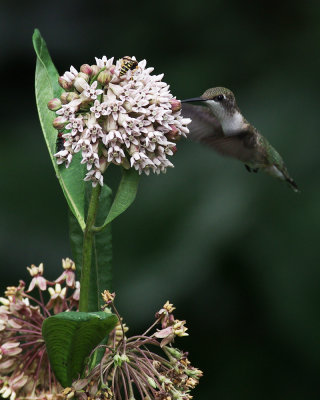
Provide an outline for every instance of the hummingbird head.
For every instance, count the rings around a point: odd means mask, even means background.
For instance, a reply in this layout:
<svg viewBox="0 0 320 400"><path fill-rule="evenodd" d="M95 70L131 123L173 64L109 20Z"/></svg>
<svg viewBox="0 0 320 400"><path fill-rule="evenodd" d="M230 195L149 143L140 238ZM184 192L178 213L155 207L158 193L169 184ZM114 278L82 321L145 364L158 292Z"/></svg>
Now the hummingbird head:
<svg viewBox="0 0 320 400"><path fill-rule="evenodd" d="M201 98L205 101L213 101L216 103L224 106L224 108L231 108L235 106L236 105L235 98L235 97L232 91L226 88L222 87L216 87L214 88L210 88L208 89L202 94Z"/></svg>
<svg viewBox="0 0 320 400"><path fill-rule="evenodd" d="M203 105L209 108L211 112L218 120L221 124L223 129L224 129L225 133L236 131L240 129L244 123L243 118L238 107L236 103L235 97L231 90L223 87L214 87L206 90L200 97L183 100L182 99L182 103L187 102L195 103L196 102L200 102L197 104Z"/></svg>

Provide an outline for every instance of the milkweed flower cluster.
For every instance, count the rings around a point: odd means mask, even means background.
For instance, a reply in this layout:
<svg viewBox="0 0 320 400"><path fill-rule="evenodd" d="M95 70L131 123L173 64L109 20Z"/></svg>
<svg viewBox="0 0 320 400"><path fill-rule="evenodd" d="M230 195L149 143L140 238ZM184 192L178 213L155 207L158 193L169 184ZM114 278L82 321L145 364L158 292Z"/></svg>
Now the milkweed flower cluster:
<svg viewBox="0 0 320 400"><path fill-rule="evenodd" d="M82 158L81 163L86 164L88 170L84 180L91 181L93 186L103 183L103 173L110 163L121 165L125 168L135 168L140 174L144 172L148 175L152 171L158 174L173 166L167 157L173 155L176 150L176 142L181 136L185 136L189 131L187 127L191 120L181 116L181 103L170 92L169 87L162 79L164 74L152 75L153 68L146 68L146 60L137 62L135 58L125 57L114 62L114 58L104 56L100 59L95 57L96 64L90 66L86 64L82 65L79 73L73 66L58 79L64 91L59 99L52 99L48 104L49 109L55 111L57 116L52 125L58 130L58 146L59 150L55 155L58 164L69 166L75 153L81 152Z"/></svg>
<svg viewBox="0 0 320 400"><path fill-rule="evenodd" d="M56 380L50 367L44 341L42 337L42 324L45 318L63 311L77 310L80 291L80 284L75 279L75 264L68 258L62 261L64 270L61 276L52 282L43 277L43 263L38 266L32 265L28 270L32 278L28 288L22 280L17 287L7 287L4 297L0 297L0 396L11 400L20 399L43 399L54 400L60 398L61 386ZM33 297L30 292L39 292Z"/></svg>
<svg viewBox="0 0 320 400"><path fill-rule="evenodd" d="M72 387L65 388L63 392L65 399L79 399L83 400L96 399L132 400L137 399L174 400L188 400L192 398L190 391L197 385L202 373L199 369L193 367L187 358L188 354L172 346L174 339L178 336L187 336L185 322L177 320L172 314L174 307L168 301L156 315L156 321L141 335L126 338L126 329L113 303L114 295L105 290L103 297L106 303L106 307L111 306L114 312L118 315L119 323L109 338L109 341L105 347L105 352L101 362L92 369L88 368L84 378L73 382ZM157 325L161 329L156 329ZM156 349L155 353L152 348Z"/></svg>

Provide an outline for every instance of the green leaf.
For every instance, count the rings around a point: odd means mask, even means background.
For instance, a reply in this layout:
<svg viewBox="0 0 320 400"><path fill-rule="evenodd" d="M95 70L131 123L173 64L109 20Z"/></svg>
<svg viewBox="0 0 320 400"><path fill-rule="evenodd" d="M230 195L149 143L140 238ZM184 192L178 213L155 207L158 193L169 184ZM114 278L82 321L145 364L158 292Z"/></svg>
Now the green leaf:
<svg viewBox="0 0 320 400"><path fill-rule="evenodd" d="M123 174L113 203L107 217L106 222L108 224L111 222L128 208L133 202L136 196L140 175L133 169L131 168L128 170L123 169Z"/></svg>
<svg viewBox="0 0 320 400"><path fill-rule="evenodd" d="M56 175L59 181L69 206L78 221L83 231L85 227L84 206L84 197L85 183L83 179L85 175L85 166L80 164L81 154L76 154L73 158L72 162L68 170L63 166L58 166L53 156L56 152L56 147L57 131L53 128L52 123L56 115L47 108L47 104L52 98L59 97L63 91L58 82L59 75L52 61L45 42L41 36L40 32L36 29L33 35L33 44L37 57L35 83L36 102L41 126L50 156L52 162L55 170Z"/></svg>
<svg viewBox="0 0 320 400"><path fill-rule="evenodd" d="M56 377L63 387L70 386L73 380L81 376L84 368L86 359L94 348L107 336L116 325L118 320L116 315L110 313L102 312L87 313L83 312L64 312L48 318L44 320L42 327L42 333L45 341L50 363Z"/></svg>
<svg viewBox="0 0 320 400"><path fill-rule="evenodd" d="M89 311L94 311L99 310L103 302L101 294L104 290L111 290L112 272L112 241L111 224L103 231L95 234L93 242L93 253L90 278L89 301ZM75 217L70 212L69 217L69 227L72 255L74 262L75 260L77 274L79 280L81 275L82 261L83 233ZM97 223L101 224L105 219L111 206L112 198L112 191L108 186L104 185L101 191L96 219ZM91 193L91 184L87 185L86 202L86 208L87 208Z"/></svg>
<svg viewBox="0 0 320 400"><path fill-rule="evenodd" d="M95 231L101 231L117 217L127 209L133 202L136 196L140 175L132 168L128 170L123 169L122 179L121 180L118 189L111 207L103 225L96 227Z"/></svg>

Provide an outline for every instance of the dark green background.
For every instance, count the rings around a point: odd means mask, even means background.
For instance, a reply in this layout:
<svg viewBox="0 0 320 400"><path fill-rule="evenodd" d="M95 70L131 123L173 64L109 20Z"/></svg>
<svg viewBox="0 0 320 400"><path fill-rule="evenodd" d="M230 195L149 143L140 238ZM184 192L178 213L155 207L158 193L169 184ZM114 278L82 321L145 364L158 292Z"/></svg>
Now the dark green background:
<svg viewBox="0 0 320 400"><path fill-rule="evenodd" d="M195 399L320 399L320 278L319 245L320 212L319 165L320 134L319 129L320 5L319 1L171 1L68 1L50 2L30 1L19 7L8 1L0 2L1 130L1 286L16 284L19 279L28 279L25 266L44 262L48 277L54 279L60 272L60 258L70 256L66 205L49 159L38 122L33 89L35 58L30 39L35 27L39 28L47 43L57 67L62 74L71 64L78 68L83 63L94 63L94 57L134 55L139 59L146 58L157 73L165 72L164 79L178 98L199 96L206 88L221 85L232 89L245 116L264 133L285 159L289 170L301 189L301 194L295 194L284 184L264 174L248 174L239 162L223 158L198 144L181 141L174 159L175 167L165 175L142 178L135 204L113 224L114 242L114 281L119 309L133 332L141 331L153 318L154 313L169 298L177 307L177 317L188 321L190 337L178 340L176 345L190 350L190 359L206 373L195 393Z"/></svg>

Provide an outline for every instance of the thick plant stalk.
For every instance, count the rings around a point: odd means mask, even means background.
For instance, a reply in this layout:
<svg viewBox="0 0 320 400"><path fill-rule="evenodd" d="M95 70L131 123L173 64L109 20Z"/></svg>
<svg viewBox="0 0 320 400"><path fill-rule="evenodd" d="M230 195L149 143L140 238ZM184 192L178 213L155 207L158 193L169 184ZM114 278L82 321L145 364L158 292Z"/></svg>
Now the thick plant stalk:
<svg viewBox="0 0 320 400"><path fill-rule="evenodd" d="M80 292L79 311L88 312L89 300L90 277L90 273L92 261L92 249L94 233L92 228L93 228L95 222L101 189L101 187L99 184L94 188L93 188L89 205L86 226L84 233L83 246L83 255L81 276L80 285Z"/></svg>

